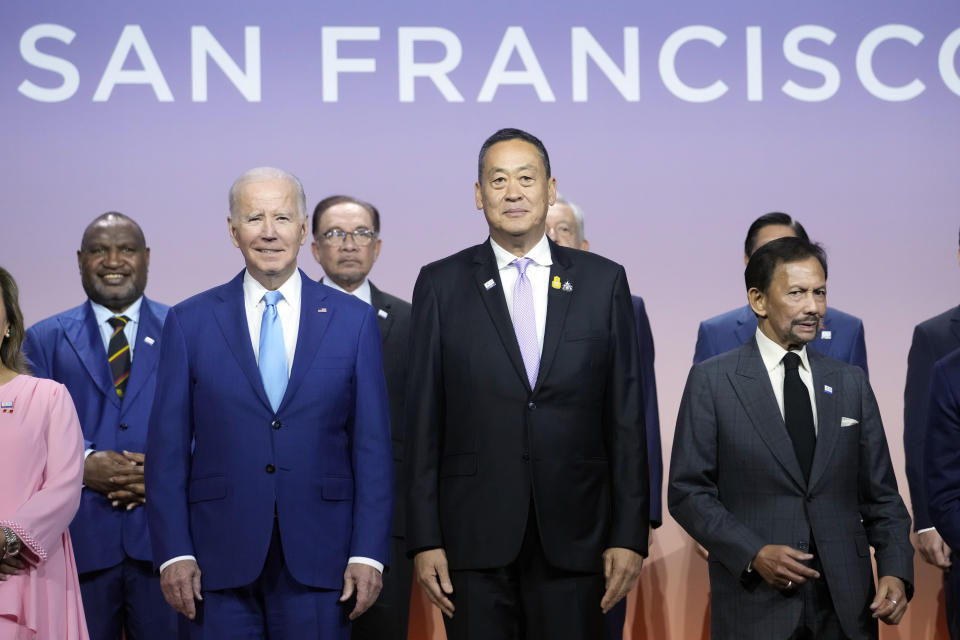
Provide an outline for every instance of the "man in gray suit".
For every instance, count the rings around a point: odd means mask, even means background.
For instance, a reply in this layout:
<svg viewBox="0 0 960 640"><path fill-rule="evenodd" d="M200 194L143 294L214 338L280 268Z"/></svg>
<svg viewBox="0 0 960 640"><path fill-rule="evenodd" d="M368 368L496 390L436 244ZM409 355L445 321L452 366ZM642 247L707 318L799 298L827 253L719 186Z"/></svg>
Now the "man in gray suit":
<svg viewBox="0 0 960 640"><path fill-rule="evenodd" d="M671 514L709 553L712 637L741 640L778 638L861 639L878 637L877 619L897 625L913 592L913 550L909 542L910 520L898 490L876 401L863 370L805 348L815 338L826 307L826 259L821 247L791 236L768 243L753 253L744 272L749 303L759 322L755 337L739 348L704 361L691 369L682 400L675 434L667 500ZM870 559L870 545L875 551L879 582L875 589Z"/></svg>

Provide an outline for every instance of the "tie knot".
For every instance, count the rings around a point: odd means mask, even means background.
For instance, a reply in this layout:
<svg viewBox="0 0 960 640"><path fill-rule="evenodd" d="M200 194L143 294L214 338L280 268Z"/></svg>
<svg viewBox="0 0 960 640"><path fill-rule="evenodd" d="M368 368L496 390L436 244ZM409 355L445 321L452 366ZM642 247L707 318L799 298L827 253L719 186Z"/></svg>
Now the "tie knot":
<svg viewBox="0 0 960 640"><path fill-rule="evenodd" d="M113 316L107 320L108 324L114 329L123 328L130 320L127 316Z"/></svg>
<svg viewBox="0 0 960 640"><path fill-rule="evenodd" d="M534 261L528 257L524 257L522 258L518 258L513 260L510 264L516 267L521 276L525 275L526 268Z"/></svg>
<svg viewBox="0 0 960 640"><path fill-rule="evenodd" d="M801 358L797 353L793 352L788 352L783 357L782 361L786 370L797 370L801 362Z"/></svg>
<svg viewBox="0 0 960 640"><path fill-rule="evenodd" d="M267 306L275 306L279 301L283 299L283 295L278 291L268 291L264 294L263 299Z"/></svg>

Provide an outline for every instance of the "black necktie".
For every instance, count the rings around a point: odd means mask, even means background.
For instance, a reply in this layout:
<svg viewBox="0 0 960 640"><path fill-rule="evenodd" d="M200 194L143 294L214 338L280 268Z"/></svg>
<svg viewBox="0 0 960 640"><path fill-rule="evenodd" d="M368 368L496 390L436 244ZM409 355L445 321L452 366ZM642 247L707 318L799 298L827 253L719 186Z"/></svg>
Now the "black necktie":
<svg viewBox="0 0 960 640"><path fill-rule="evenodd" d="M106 320L114 330L111 336L107 350L114 387L118 397L123 398L126 385L130 374L131 360L129 344L124 331L124 327L131 320L125 316L115 316Z"/></svg>
<svg viewBox="0 0 960 640"><path fill-rule="evenodd" d="M799 355L793 352L788 352L783 358L785 373L783 392L784 398L784 417L787 430L793 443L795 452L805 479L808 480L813 459L816 439L811 403L808 389L799 376L798 368L801 362Z"/></svg>

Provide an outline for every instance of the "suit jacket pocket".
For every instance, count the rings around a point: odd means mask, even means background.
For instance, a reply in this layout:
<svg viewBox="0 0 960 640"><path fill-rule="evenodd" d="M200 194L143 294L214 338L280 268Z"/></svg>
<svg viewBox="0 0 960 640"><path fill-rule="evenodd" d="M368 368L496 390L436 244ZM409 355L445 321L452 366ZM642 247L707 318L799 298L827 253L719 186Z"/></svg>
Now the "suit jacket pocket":
<svg viewBox="0 0 960 640"><path fill-rule="evenodd" d="M439 475L442 477L476 475L478 467L478 454L470 453L463 454L453 454L444 456L441 462Z"/></svg>
<svg viewBox="0 0 960 640"><path fill-rule="evenodd" d="M323 499L329 501L344 501L352 499L354 492L353 479L345 477L326 477L322 479L321 495Z"/></svg>
<svg viewBox="0 0 960 640"><path fill-rule="evenodd" d="M312 363L312 368L325 369L352 369L354 366L354 361L352 358L342 357L331 357L317 356Z"/></svg>
<svg viewBox="0 0 960 640"><path fill-rule="evenodd" d="M565 342L566 341L604 340L606 336L604 332L599 330L592 330L588 331L584 330L574 330L565 332L564 337Z"/></svg>
<svg viewBox="0 0 960 640"><path fill-rule="evenodd" d="M188 502L191 503L221 499L226 498L226 484L224 476L212 476L210 477L198 478L191 481L188 490Z"/></svg>

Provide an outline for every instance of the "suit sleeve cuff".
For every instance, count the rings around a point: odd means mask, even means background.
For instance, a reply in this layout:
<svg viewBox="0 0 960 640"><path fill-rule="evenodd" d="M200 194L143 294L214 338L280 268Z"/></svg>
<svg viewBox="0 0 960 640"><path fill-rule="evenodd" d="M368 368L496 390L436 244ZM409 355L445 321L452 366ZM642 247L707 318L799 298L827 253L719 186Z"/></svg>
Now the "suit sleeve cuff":
<svg viewBox="0 0 960 640"><path fill-rule="evenodd" d="M191 560L196 562L196 558L191 555L185 555L172 558L161 564L159 568L159 573L162 573L169 566L177 562L184 560Z"/></svg>
<svg viewBox="0 0 960 640"><path fill-rule="evenodd" d="M362 564L370 566L376 569L378 572L383 573L384 568L383 564L377 561L370 558L362 557L355 557L357 556L348 558L348 564L356 563L357 564Z"/></svg>
<svg viewBox="0 0 960 640"><path fill-rule="evenodd" d="M915 533L920 534L930 531L936 531L935 527L927 527L922 529L918 529Z"/></svg>

